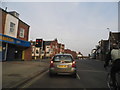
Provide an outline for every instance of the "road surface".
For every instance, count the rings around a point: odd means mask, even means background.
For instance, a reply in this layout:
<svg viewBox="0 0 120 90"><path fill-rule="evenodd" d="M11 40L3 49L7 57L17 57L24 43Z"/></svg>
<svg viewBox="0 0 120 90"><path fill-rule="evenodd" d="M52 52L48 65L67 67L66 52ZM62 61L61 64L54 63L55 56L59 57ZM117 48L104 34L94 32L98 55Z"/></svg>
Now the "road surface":
<svg viewBox="0 0 120 90"><path fill-rule="evenodd" d="M22 88L85 88L83 89L88 88L107 88L106 79L107 72L105 70L103 66L104 62L96 60L93 60L86 59L82 60L76 60L77 66L77 78L74 78L70 76L64 75L58 75L53 77L49 77L49 72L47 71L41 75L30 81L30 82L23 85Z"/></svg>

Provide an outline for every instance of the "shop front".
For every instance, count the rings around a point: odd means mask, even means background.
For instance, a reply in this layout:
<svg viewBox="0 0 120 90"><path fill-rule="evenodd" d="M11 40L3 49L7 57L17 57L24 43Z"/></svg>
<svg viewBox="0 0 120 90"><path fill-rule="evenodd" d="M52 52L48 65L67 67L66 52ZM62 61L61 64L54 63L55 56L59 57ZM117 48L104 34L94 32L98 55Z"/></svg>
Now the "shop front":
<svg viewBox="0 0 120 90"><path fill-rule="evenodd" d="M21 60L25 60L25 55L26 51L29 51L27 49L31 48L30 47L30 42L25 41L15 38L5 35L0 34L0 37L3 39L0 39L0 42L2 42L1 49L0 53L2 54L2 61L6 61Z"/></svg>

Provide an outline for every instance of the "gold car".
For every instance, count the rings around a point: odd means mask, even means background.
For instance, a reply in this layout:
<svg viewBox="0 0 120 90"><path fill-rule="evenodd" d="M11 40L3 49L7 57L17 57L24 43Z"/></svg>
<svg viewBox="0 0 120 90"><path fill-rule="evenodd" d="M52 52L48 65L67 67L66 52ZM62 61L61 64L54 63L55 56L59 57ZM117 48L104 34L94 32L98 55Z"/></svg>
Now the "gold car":
<svg viewBox="0 0 120 90"><path fill-rule="evenodd" d="M71 76L76 77L76 63L71 54L56 54L52 59L50 62L49 73L50 76L52 76L56 74L64 74L73 75Z"/></svg>

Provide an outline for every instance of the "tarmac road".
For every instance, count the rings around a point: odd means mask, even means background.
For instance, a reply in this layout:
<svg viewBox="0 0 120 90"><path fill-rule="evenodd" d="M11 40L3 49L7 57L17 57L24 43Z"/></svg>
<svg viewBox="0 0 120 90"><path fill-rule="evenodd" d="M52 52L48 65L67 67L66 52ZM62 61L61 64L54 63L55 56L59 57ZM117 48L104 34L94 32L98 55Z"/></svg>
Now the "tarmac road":
<svg viewBox="0 0 120 90"><path fill-rule="evenodd" d="M103 66L103 62L102 61L94 60L76 60L77 62L77 78L74 78L70 76L64 75L58 75L53 77L49 77L49 72L47 71L45 72L41 75L30 81L30 82L23 85L22 88L84 88L84 90L87 88L99 88L104 89L102 88L107 88L106 79L107 72L105 70Z"/></svg>

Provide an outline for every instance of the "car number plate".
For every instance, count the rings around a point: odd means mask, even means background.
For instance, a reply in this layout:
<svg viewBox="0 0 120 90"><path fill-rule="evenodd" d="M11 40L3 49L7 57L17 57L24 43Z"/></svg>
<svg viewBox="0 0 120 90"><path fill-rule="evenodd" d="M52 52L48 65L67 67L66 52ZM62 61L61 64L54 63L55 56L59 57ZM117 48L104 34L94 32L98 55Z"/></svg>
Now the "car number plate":
<svg viewBox="0 0 120 90"><path fill-rule="evenodd" d="M63 68L67 68L67 65L58 65L58 67Z"/></svg>

